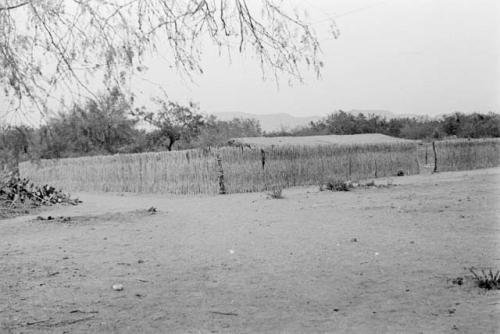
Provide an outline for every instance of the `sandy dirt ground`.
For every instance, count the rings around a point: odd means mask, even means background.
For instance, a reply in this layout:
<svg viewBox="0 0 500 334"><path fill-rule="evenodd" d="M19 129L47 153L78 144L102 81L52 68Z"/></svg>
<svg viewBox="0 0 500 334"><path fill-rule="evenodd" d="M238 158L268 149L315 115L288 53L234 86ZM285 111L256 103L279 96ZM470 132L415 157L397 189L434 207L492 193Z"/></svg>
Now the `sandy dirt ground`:
<svg viewBox="0 0 500 334"><path fill-rule="evenodd" d="M394 187L359 189L345 193L321 192L316 188L300 188L284 190L285 199L267 199L265 194L259 193L212 197L183 197L140 195L79 194L84 203L77 207L62 207L43 212L43 216L70 216L71 221L41 221L29 216L0 221L0 333L496 333L500 332L500 292L476 288L467 267L500 269L500 169L485 170L394 178ZM463 285L453 284L452 279L464 277ZM159 210L154 216L145 210L152 206ZM123 291L112 290L113 284L123 284Z"/></svg>

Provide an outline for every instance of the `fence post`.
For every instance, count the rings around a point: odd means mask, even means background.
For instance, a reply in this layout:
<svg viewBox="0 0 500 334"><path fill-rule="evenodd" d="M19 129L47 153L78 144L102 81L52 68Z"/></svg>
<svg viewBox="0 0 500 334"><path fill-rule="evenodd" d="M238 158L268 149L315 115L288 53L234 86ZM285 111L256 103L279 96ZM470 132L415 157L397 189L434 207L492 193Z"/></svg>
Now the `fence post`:
<svg viewBox="0 0 500 334"><path fill-rule="evenodd" d="M352 166L351 156L349 156L348 174L348 180L351 180Z"/></svg>
<svg viewBox="0 0 500 334"><path fill-rule="evenodd" d="M265 149L261 149L261 158L262 168L264 171L265 167L266 159L266 154L264 150Z"/></svg>
<svg viewBox="0 0 500 334"><path fill-rule="evenodd" d="M218 172L218 176L219 190L219 194L226 194L226 191L224 181L224 173L223 169L221 156L218 154L217 153L216 160L217 158Z"/></svg>
<svg viewBox="0 0 500 334"><path fill-rule="evenodd" d="M428 165L428 147L429 146L425 145L425 165Z"/></svg>
<svg viewBox="0 0 500 334"><path fill-rule="evenodd" d="M374 162L375 164L375 176L373 177L377 178L378 176L377 162L375 158Z"/></svg>
<svg viewBox="0 0 500 334"><path fill-rule="evenodd" d="M432 144L434 156L434 168L433 172L436 173L438 172L438 164L436 148L435 143L433 140Z"/></svg>

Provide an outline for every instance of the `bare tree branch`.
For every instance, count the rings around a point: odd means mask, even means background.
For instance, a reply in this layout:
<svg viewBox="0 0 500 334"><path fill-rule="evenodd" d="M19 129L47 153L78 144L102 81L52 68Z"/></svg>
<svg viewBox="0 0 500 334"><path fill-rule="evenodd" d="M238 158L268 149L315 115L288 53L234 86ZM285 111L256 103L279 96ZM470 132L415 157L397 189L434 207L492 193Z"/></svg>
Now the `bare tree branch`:
<svg viewBox="0 0 500 334"><path fill-rule="evenodd" d="M25 2L24 2L14 5L2 7L0 7L0 12L3 11L7 11L16 9L24 6L29 4L31 2L27 1Z"/></svg>
<svg viewBox="0 0 500 334"><path fill-rule="evenodd" d="M320 51L319 42L311 26L303 19L286 8L286 3L281 0L186 0L182 1L164 0L48 0L26 1L13 4L7 0L0 0L0 85L7 100L12 104L17 100L24 100L19 110L26 110L30 104L41 112L46 112L48 99L62 99L74 96L96 97L89 83L99 79L108 87L118 87L125 90L133 77L147 68L144 63L146 55L160 51L167 52L166 57L172 67L177 68L180 74L190 76L204 71L201 65L203 42L208 40L218 47L220 51L233 49L257 55L264 75L271 73L277 78L280 74L298 81L302 81L302 70L309 69L319 76L323 62L319 59Z"/></svg>

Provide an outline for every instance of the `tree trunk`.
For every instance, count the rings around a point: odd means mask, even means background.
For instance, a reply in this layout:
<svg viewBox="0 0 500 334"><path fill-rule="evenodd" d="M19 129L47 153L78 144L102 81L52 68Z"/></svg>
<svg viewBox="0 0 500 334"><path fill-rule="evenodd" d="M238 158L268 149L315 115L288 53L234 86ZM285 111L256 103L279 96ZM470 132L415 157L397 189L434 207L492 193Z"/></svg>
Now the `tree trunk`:
<svg viewBox="0 0 500 334"><path fill-rule="evenodd" d="M173 146L176 141L176 139L172 137L169 137L169 144L167 146L167 150L170 151L171 151Z"/></svg>

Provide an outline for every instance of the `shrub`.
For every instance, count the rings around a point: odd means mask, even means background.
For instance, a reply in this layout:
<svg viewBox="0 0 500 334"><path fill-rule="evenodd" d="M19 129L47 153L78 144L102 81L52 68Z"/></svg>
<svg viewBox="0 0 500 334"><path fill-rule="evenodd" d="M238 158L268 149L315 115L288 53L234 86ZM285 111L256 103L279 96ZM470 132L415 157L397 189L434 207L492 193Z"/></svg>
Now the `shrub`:
<svg viewBox="0 0 500 334"><path fill-rule="evenodd" d="M283 187L280 185L276 185L272 187L268 193L269 198L276 199L282 199L284 198L282 193L283 191Z"/></svg>
<svg viewBox="0 0 500 334"><path fill-rule="evenodd" d="M336 180L332 180L326 183L326 189L332 191L350 191L353 187L352 183L349 181L345 181L337 179Z"/></svg>

